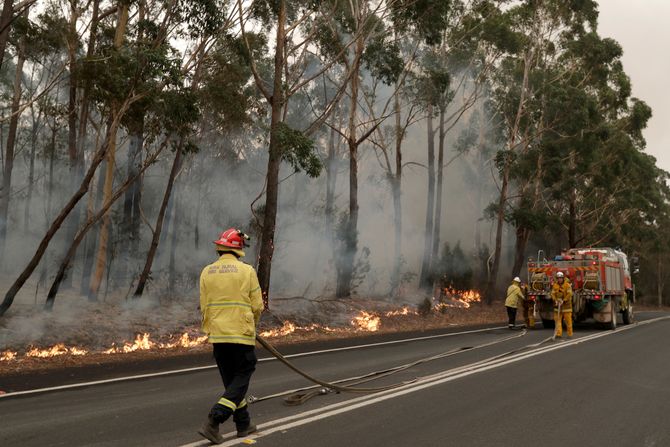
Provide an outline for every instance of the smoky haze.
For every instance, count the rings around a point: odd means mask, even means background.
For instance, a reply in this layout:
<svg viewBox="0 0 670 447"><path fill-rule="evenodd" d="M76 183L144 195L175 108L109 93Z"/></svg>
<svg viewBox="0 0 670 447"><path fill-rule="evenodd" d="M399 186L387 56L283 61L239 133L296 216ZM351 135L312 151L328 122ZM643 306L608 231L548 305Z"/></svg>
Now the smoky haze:
<svg viewBox="0 0 670 447"><path fill-rule="evenodd" d="M251 205L253 201L261 220L263 197L257 200L263 188L266 152L248 150L249 145L257 144L240 134L223 141L205 133L199 139L200 152L187 156L176 181L147 293L156 299L166 293L171 261L174 270L175 294L195 300L197 296L197 278L202 267L215 258L212 242L220 231L233 225L254 233ZM304 296L310 298L333 295L336 276L330 235L325 233L324 207L326 191L326 175L311 179L285 165L281 174L280 201L270 297ZM388 296L394 260L393 243L393 208L390 186L372 145L367 143L360 147L359 202L359 259L369 252L369 269L356 291L359 296ZM29 226L20 228L28 186L28 167L25 161L26 150L18 156L16 193L9 228L8 250L10 262L5 262L3 275L8 282L25 266L49 223L71 194L68 179L68 167L63 155L65 145L64 132L59 134L51 181L48 175L50 156L42 149L38 162L44 165L38 172L30 205ZM484 171L476 166L476 148L455 158L444 170L441 241L453 245L457 243L469 254L474 252L476 226L493 197L495 187L488 159ZM418 275L423 251L427 195L427 145L425 120L420 120L409 128L403 147L404 168L402 194L404 272ZM162 197L174 153L165 150L159 162L149 168L143 178L142 212L145 222L142 226L138 258L129 260L120 251L123 198L112 209L111 258L102 291L112 296L127 295L142 266ZM67 228L62 228L36 273L17 299L17 306L30 306L42 302L66 247ZM346 144L341 144L337 159L337 178L335 196L336 224L348 210L348 157ZM472 108L447 135L445 146L445 162L454 158L458 140L469 124ZM80 256L70 272L74 288L64 288L55 306L66 300L85 300L79 291L82 266ZM121 138L114 185L120 185L126 174L128 138ZM480 222L483 244L490 244L490 221ZM254 264L257 239L253 239L246 261ZM485 187L478 209L474 192L479 182ZM326 152L327 138L318 138L317 143L322 154ZM390 118L384 126L393 126ZM82 206L90 199L85 196Z"/></svg>
<svg viewBox="0 0 670 447"><path fill-rule="evenodd" d="M106 266L97 302L89 302L87 295L88 276L84 272L94 259L84 257L87 249L98 247L92 230L83 242L56 299L54 313L33 312L41 308L71 239L67 222L61 227L36 271L17 296L15 303L0 326L0 346L58 341L53 335L67 327L72 341L84 335L95 338L85 328L106 326L126 340L145 326L167 331L199 325L198 277L203 267L217 258L212 242L225 228L239 227L253 236L245 261L256 265L267 162L267 135L238 128L224 133L212 126L204 109L204 119L194 141L200 149L185 156L170 199L149 282L141 300L129 300L144 264L175 153L167 148L142 177L141 224L136 254L129 251L124 219L124 196L110 209L111 223ZM395 263L392 190L378 149L368 140L359 147L359 205L357 266L353 290L354 296L398 304L417 304L433 294L418 290L418 283L424 249L428 180L426 114L421 112L419 119L409 127L402 145L404 163L402 181L402 283L397 297L390 294ZM316 300L335 296L337 274L333 240L337 244L339 229L349 209L349 157L347 144L340 137L335 162L334 235L327 233L325 206L327 185L325 169L318 178L310 178L285 164L282 168L269 305L275 313L296 305L280 298L301 298ZM497 194L491 156L497 149L488 142L483 146L475 144L463 153L463 140L466 133L479 132L489 119L478 115L485 109L480 101L467 110L446 135L439 256L445 244L460 245L466 256L463 268L471 268L481 276L481 261L477 259L478 248L493 246L492 222L484 217L484 211ZM49 224L74 192L67 155L67 127L61 124L51 133L41 132L37 141L25 141L17 154L5 260L1 271L7 289L31 258ZM114 175L114 189L126 181L131 137L120 131ZM79 207L81 225L87 208L100 209L103 163ZM314 139L320 156L325 162L330 132L323 132ZM446 112L446 117L455 113L470 92L460 90ZM29 157L32 146L37 153L31 190ZM393 136L393 115L382 124L382 131ZM376 104L383 104L392 91L386 87L376 98ZM158 141L145 141L145 156L160 145ZM506 232L504 251L510 252L513 233ZM89 145L102 136L89 135ZM435 135L435 160L437 164L438 139ZM25 221L29 190L31 198ZM300 102L288 106L300 108Z"/></svg>

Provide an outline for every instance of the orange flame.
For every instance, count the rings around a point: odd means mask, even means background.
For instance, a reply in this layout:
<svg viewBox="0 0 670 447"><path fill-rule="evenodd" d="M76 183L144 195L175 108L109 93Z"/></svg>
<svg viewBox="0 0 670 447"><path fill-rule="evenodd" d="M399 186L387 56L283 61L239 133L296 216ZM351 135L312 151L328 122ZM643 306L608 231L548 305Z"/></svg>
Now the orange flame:
<svg viewBox="0 0 670 447"><path fill-rule="evenodd" d="M356 316L352 319L351 324L361 330L370 332L374 332L378 331L381 325L381 321L379 316L365 311L360 311L359 315Z"/></svg>
<svg viewBox="0 0 670 447"><path fill-rule="evenodd" d="M388 311L384 314L387 317L402 316L413 315L418 315L418 312L414 310L411 310L409 307L405 306L398 310Z"/></svg>
<svg viewBox="0 0 670 447"><path fill-rule="evenodd" d="M15 359L17 355L17 352L8 350L1 353L0 354L0 361L10 361Z"/></svg>
<svg viewBox="0 0 670 447"><path fill-rule="evenodd" d="M271 329L266 331L262 331L259 335L262 337L272 337L285 336L295 332L297 328L295 324L289 321L284 321L282 327L277 329Z"/></svg>
<svg viewBox="0 0 670 447"><path fill-rule="evenodd" d="M471 308L472 303L481 302L481 294L475 290L468 290L462 291L451 288L445 288L443 291L444 295L448 300L439 303L435 306L436 310L442 310L450 307Z"/></svg>
<svg viewBox="0 0 670 447"><path fill-rule="evenodd" d="M208 336L194 336L184 333L166 342L152 341L149 333L137 334L133 342L126 342L118 347L115 343L109 348L96 353L109 354L119 354L156 349L191 348L207 343ZM310 332L319 331L330 333L338 333L352 330L343 327L333 328L315 323L308 326L300 326L285 320L281 328L262 331L258 335L268 338L285 336L298 331ZM65 355L78 356L88 355L89 351L80 347L70 346L60 343L42 350L31 346L22 357L47 358ZM380 315L362 310L349 321L355 331L375 332L380 330L381 324ZM456 292L452 290L445 290L452 300L453 304L445 303L439 303L435 308L454 307L469 307L471 302L481 301L480 294L474 291ZM385 317L395 317L413 315L418 315L417 311L405 306L399 309L387 311L381 314ZM0 353L0 361L12 361L18 359L19 354L14 351L7 350Z"/></svg>
<svg viewBox="0 0 670 447"><path fill-rule="evenodd" d="M134 343L127 342L120 346L113 345L108 349L99 352L103 354L109 354L128 353L138 351L154 349L190 348L204 344L208 338L207 336L193 337L186 333L181 334L176 340L163 343L151 341L149 333L143 333L136 336ZM43 358L49 358L64 355L81 356L89 354L89 351L83 348L74 346L69 347L62 343L59 343L51 347L43 349L31 347L25 352L24 357ZM17 359L18 353L14 351L5 351L0 354L0 361L11 361Z"/></svg>
<svg viewBox="0 0 670 447"><path fill-rule="evenodd" d="M74 347L66 347L63 343L59 343L49 348L40 350L40 349L33 347L28 350L25 355L28 357L46 358L69 354L72 355L84 355L88 353L86 350Z"/></svg>
<svg viewBox="0 0 670 447"><path fill-rule="evenodd" d="M209 337L205 336L191 338L188 333L183 333L176 342L160 343L159 346L162 349L170 349L179 347L184 348L188 348L198 346L206 342Z"/></svg>
<svg viewBox="0 0 670 447"><path fill-rule="evenodd" d="M266 338L271 338L289 335L298 331L305 332L323 331L324 332L337 332L341 329L335 329L315 323L308 326L298 326L289 321L284 321L284 322L281 328L265 330L259 333L260 336Z"/></svg>
<svg viewBox="0 0 670 447"><path fill-rule="evenodd" d="M134 352L138 350L149 350L156 346L154 342L150 340L150 336L147 332L143 334L138 334L135 339L133 343L127 342L121 347L117 347L116 345L112 345L112 347L102 352L105 354L126 353Z"/></svg>

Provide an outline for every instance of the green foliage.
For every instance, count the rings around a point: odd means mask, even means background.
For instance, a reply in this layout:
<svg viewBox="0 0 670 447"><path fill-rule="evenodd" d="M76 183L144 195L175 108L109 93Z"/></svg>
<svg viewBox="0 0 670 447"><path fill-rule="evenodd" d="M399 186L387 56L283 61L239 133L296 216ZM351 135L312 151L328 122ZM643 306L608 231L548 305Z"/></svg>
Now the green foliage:
<svg viewBox="0 0 670 447"><path fill-rule="evenodd" d="M153 110L157 120L159 121L164 132L181 137L186 137L193 132L193 128L201 117L200 109L198 103L198 98L194 93L187 89L181 89L177 90L168 90L161 93L156 99Z"/></svg>
<svg viewBox="0 0 670 447"><path fill-rule="evenodd" d="M516 161L518 156L516 152L512 150L508 149L504 149L497 151L494 162L496 167L500 173L504 170L506 166L511 166Z"/></svg>
<svg viewBox="0 0 670 447"><path fill-rule="evenodd" d="M156 49L149 47L141 47L134 49L125 46L118 50L108 47L102 50L104 57L96 56L90 60L84 60L82 78L93 81L92 98L98 102L103 109L107 108L115 101L121 101L135 92L144 90L145 95L152 95L152 85L164 84L168 85L179 86L181 82L180 65L178 60L172 58L172 50L164 45Z"/></svg>
<svg viewBox="0 0 670 447"><path fill-rule="evenodd" d="M428 45L435 45L440 44L449 21L449 17L454 3L461 3L450 0L442 0L438 1L430 0L401 0L391 2L392 19L396 32L403 33L410 31L416 34L416 37L422 40Z"/></svg>
<svg viewBox="0 0 670 447"><path fill-rule="evenodd" d="M523 43L523 36L513 29L513 15L510 10L504 11L499 8L495 1L475 1L470 13L464 16L460 26L456 27L452 39L473 47L483 43L492 47L497 51L508 54L516 54L521 50Z"/></svg>
<svg viewBox="0 0 670 447"><path fill-rule="evenodd" d="M321 161L316 152L314 141L301 132L291 128L283 122L278 124L277 133L277 138L281 148L282 160L290 164L296 172L304 171L310 177L314 178L319 176L323 166Z"/></svg>
<svg viewBox="0 0 670 447"><path fill-rule="evenodd" d="M226 7L229 2L226 0L180 0L172 8L170 12L176 16L176 22L187 26L179 33L180 35L195 38L216 33L223 25L226 18Z"/></svg>
<svg viewBox="0 0 670 447"><path fill-rule="evenodd" d="M452 75L445 59L437 52L429 51L424 54L422 60L422 73L415 78L415 88L417 96L420 102L438 107L445 107L452 100L454 92L450 89L452 80Z"/></svg>
<svg viewBox="0 0 670 447"><path fill-rule="evenodd" d="M241 39L230 36L224 36L219 41L202 67L202 86L199 92L199 99L207 112L208 118L211 118L219 129L224 131L237 129L250 122L250 112L255 108L259 108L259 100L255 95L255 89L250 86L251 71L249 67L249 55L244 44ZM266 50L264 38L251 33L247 38L253 53L260 53Z"/></svg>
<svg viewBox="0 0 670 447"><path fill-rule="evenodd" d="M400 55L400 49L397 43L387 42L382 37L369 41L363 56L363 61L366 69L369 70L373 77L381 80L387 85L392 85L396 83L400 76L404 68L404 62Z"/></svg>

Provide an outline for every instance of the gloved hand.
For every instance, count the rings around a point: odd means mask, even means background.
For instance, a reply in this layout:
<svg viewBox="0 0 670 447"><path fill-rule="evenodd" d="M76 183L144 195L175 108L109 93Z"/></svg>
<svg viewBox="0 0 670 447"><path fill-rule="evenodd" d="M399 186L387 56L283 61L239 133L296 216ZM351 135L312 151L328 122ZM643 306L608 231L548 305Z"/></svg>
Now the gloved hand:
<svg viewBox="0 0 670 447"><path fill-rule="evenodd" d="M563 300L562 299L558 299L560 300L557 300L558 305L561 306L563 304Z"/></svg>

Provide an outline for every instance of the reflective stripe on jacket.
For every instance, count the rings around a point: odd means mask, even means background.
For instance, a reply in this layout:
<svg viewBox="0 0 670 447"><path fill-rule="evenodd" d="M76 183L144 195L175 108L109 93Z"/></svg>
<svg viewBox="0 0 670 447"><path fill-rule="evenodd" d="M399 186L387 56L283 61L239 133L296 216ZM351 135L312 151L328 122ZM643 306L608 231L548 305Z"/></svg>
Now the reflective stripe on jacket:
<svg viewBox="0 0 670 447"><path fill-rule="evenodd" d="M507 294L505 302L505 306L508 307L517 308L519 302L524 300L524 296L519 285L516 283L514 283L509 286L507 290Z"/></svg>
<svg viewBox="0 0 670 447"><path fill-rule="evenodd" d="M200 307L202 315L202 331L207 334L210 343L235 343L249 345L255 345L256 326L258 324L263 307L262 296L257 276L254 268L240 261L234 255L225 253L217 261L204 268L200 277Z"/></svg>
<svg viewBox="0 0 670 447"><path fill-rule="evenodd" d="M564 280L562 285L555 281L553 285L552 284L551 297L554 303L554 310L558 311L558 300L563 300L562 307L561 305L562 312L572 312L572 298L573 294L571 286L568 280Z"/></svg>

